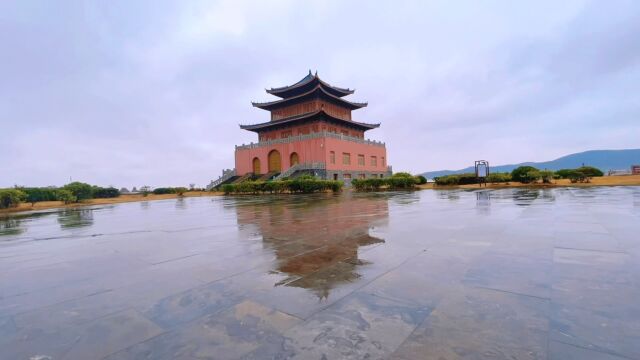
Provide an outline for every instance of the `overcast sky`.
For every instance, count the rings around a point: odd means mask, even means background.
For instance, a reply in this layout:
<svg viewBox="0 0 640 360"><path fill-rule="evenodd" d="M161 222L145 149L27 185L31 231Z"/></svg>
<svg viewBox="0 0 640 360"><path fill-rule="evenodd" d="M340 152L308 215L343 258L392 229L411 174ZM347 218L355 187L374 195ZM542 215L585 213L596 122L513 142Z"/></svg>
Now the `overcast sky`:
<svg viewBox="0 0 640 360"><path fill-rule="evenodd" d="M234 145L256 141L256 134L238 129L238 124L267 122L269 113L252 107L249 102L272 100L263 89L295 83L311 69L332 85L357 89L349 100L370 102L368 107L354 112L354 120L382 124L381 128L367 132L368 138L386 141L389 161L396 171L416 172L467 167L480 158L496 164L546 160L589 149L640 148L640 1L415 1L225 1L221 2L157 1L13 1L0 2L0 187L17 184L31 186L62 185L70 179L118 187L204 184L234 164Z"/></svg>

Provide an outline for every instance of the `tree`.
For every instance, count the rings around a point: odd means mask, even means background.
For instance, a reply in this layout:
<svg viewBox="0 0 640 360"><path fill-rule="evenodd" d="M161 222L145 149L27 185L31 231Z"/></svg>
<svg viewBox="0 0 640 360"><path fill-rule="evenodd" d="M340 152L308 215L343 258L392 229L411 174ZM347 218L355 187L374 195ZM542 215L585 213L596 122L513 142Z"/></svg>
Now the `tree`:
<svg viewBox="0 0 640 360"><path fill-rule="evenodd" d="M519 182L526 183L534 183L538 181L542 176L540 171L536 169L529 171L523 175L521 175L521 181Z"/></svg>
<svg viewBox="0 0 640 360"><path fill-rule="evenodd" d="M66 204L72 203L77 201L77 197L69 190L64 189L60 189L56 191L58 201L62 201Z"/></svg>
<svg viewBox="0 0 640 360"><path fill-rule="evenodd" d="M599 169L594 167L588 166L583 166L575 170L583 174L587 177L599 177L604 176L604 173Z"/></svg>
<svg viewBox="0 0 640 360"><path fill-rule="evenodd" d="M0 208L10 208L19 206L20 203L26 200L27 196L23 191L16 189L0 189Z"/></svg>
<svg viewBox="0 0 640 360"><path fill-rule="evenodd" d="M80 201L90 199L92 198L93 194L91 185L85 183L77 182L73 182L64 186L62 189L70 191L76 198L76 201Z"/></svg>
<svg viewBox="0 0 640 360"><path fill-rule="evenodd" d="M512 171L511 174L512 180L524 183L526 183L530 182L526 174L532 171L537 171L539 170L534 167L530 166L520 166Z"/></svg>

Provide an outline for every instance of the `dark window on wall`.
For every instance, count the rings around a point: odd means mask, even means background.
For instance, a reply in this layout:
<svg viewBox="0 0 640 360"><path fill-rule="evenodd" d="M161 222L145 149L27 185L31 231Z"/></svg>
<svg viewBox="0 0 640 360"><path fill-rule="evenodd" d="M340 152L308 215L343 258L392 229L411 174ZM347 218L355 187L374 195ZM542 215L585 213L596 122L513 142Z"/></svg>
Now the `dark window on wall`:
<svg viewBox="0 0 640 360"><path fill-rule="evenodd" d="M358 165L363 166L365 165L365 156L363 154L359 154L358 157Z"/></svg>
<svg viewBox="0 0 640 360"><path fill-rule="evenodd" d="M370 163L371 166L377 166L377 157L375 156L371 156Z"/></svg>
<svg viewBox="0 0 640 360"><path fill-rule="evenodd" d="M381 157L382 167L386 166L385 157Z"/></svg>
<svg viewBox="0 0 640 360"><path fill-rule="evenodd" d="M350 159L350 153L343 153L343 162L341 162L345 165L349 165L351 164Z"/></svg>
<svg viewBox="0 0 640 360"><path fill-rule="evenodd" d="M336 162L335 152L334 151L330 151L330 162L331 164L335 164Z"/></svg>

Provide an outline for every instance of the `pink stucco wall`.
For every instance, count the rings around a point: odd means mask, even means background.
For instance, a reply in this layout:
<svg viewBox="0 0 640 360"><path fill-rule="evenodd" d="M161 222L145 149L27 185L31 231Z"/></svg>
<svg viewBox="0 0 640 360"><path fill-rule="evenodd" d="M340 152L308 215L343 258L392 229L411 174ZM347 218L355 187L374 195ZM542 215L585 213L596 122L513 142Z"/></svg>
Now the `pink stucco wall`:
<svg viewBox="0 0 640 360"><path fill-rule="evenodd" d="M386 171L386 164L383 165L382 157L386 159L386 148L381 146L376 146L333 138L325 138L325 146L327 170L334 170L351 171L355 172L360 171L382 172ZM343 165L343 153L349 153L351 158L350 165ZM358 154L365 155L365 166L358 165ZM370 160L371 156L377 156L377 166L370 166ZM330 163L330 152L335 151L335 164Z"/></svg>
<svg viewBox="0 0 640 360"><path fill-rule="evenodd" d="M282 171L287 170L290 166L290 155L294 152L298 153L299 162L324 162L329 170L356 171L386 172L386 147L371 145L329 137L318 138L247 149L237 149L235 155L236 170L238 175L242 175L253 172L253 158L259 157L261 165L261 173L266 173L268 169L268 153L275 149L280 152ZM351 165L344 165L342 156L345 152L351 154ZM365 165L358 165L358 154L365 155ZM377 156L377 166L370 166L370 156ZM330 162L330 151L335 151L335 165ZM385 157L385 162L381 159Z"/></svg>

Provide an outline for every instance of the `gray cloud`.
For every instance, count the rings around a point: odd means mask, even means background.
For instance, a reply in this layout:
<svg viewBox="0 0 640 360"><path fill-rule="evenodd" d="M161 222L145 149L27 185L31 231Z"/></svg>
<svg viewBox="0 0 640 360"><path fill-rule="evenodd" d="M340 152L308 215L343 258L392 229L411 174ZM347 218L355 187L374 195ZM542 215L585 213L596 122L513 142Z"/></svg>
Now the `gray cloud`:
<svg viewBox="0 0 640 360"><path fill-rule="evenodd" d="M223 168L232 167L234 145L255 141L255 134L239 130L238 124L266 121L267 114L250 106L250 100L269 100L264 88L296 82L310 67L332 84L358 89L352 100L369 102L369 107L353 114L357 120L382 123L381 129L370 132L370 137L387 141L390 161L396 170L423 171L432 169L465 167L477 158L487 158L494 163L542 160L585 149L637 147L640 75L640 6L635 2L537 2L533 4L494 2L371 4L367 2L155 2L59 3L16 2L0 4L0 50L3 55L0 88L0 186L63 184L71 178L99 184L120 186L205 184Z"/></svg>

